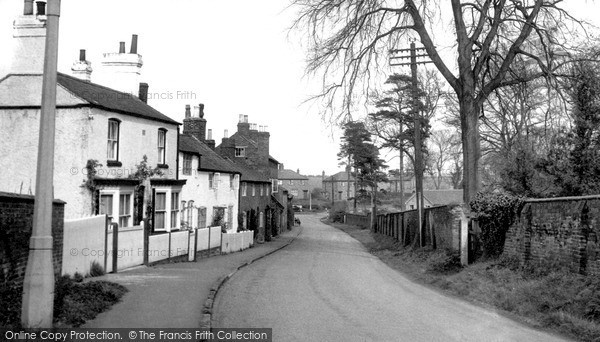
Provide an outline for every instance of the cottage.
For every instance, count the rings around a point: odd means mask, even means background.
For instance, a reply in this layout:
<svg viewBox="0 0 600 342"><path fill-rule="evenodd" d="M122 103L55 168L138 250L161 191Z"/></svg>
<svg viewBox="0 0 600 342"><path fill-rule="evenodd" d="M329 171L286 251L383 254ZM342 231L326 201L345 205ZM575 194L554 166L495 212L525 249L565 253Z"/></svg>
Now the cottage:
<svg viewBox="0 0 600 342"><path fill-rule="evenodd" d="M180 229L180 193L185 180L178 180L178 162L177 143L179 123L146 104L148 85L138 81L143 58L137 52L137 36L133 36L130 53L125 52L125 44L121 43L119 53L105 54L117 69L111 78L121 88L117 90L91 82L91 64L85 60L85 51L81 51L79 60L73 66L74 77L59 72L57 82L57 99L54 176L54 196L66 201L65 218L70 219L97 214L105 214L121 226L133 226L143 218L151 218L155 231L167 231ZM9 74L0 79L0 130L10 136L0 141L0 162L7 177L0 177L0 191L35 195L35 185L40 113L43 60L46 28L44 17L33 14L18 16L14 23L15 53Z"/></svg>
<svg viewBox="0 0 600 342"><path fill-rule="evenodd" d="M182 191L181 195L183 212L182 225L192 228L205 228L209 226L225 226L228 231L235 233L238 229L239 187L241 171L233 162L222 157L214 151L215 143L212 139L212 131L208 129L208 136L206 132L206 125L207 121L204 117L204 105L200 104L197 108L197 112L192 115L190 105L186 106L183 132L179 137L179 154L182 166L179 170L180 178L188 181Z"/></svg>

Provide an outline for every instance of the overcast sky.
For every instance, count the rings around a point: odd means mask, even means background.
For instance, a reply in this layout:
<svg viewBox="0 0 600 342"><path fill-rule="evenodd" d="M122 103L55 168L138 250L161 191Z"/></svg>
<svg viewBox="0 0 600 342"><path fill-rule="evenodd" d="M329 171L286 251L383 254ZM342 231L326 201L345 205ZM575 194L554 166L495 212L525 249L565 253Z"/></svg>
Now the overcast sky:
<svg viewBox="0 0 600 342"><path fill-rule="evenodd" d="M94 69L99 66L102 52L118 52L119 41L125 41L128 50L132 34L139 34L138 52L143 56L142 80L150 84L149 92L164 97L150 99L149 104L177 121L183 121L185 104L205 103L205 117L218 145L225 129L235 133L239 113L249 115L249 122L267 126L271 135L270 154L290 169L299 169L304 174L334 173L339 169L337 158L339 140L332 138L332 131L322 123L317 105L301 105L305 99L319 90L318 82L304 78L305 50L300 46L297 35L288 36L288 29L294 17L294 11L286 8L288 1L262 0L232 0L226 1L190 0L161 1L157 0L62 0L61 11L58 71L70 74L71 65L78 57L79 49L85 49ZM5 74L11 58L12 22L22 11L22 0L0 0L0 76ZM570 0L569 4L577 4L576 13L593 20L600 14L599 1Z"/></svg>

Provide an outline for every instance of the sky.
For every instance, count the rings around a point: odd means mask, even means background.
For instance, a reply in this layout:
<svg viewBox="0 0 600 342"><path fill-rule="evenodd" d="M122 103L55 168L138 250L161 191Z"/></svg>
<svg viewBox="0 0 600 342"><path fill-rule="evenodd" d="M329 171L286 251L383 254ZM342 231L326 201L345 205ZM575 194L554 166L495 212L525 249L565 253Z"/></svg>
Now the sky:
<svg viewBox="0 0 600 342"><path fill-rule="evenodd" d="M119 41L125 41L128 50L132 34L139 34L138 52L143 56L144 64L140 81L149 83L150 105L179 122L183 121L185 104L204 103L208 128L213 129L213 137L219 144L226 128L230 134L235 132L239 114L249 115L249 122L267 126L270 133L270 154L290 169L309 175L331 174L341 170L337 158L340 131L327 126L320 117L318 103L303 103L307 98L319 92L319 80L307 78L304 74L306 50L301 44L299 34L288 30L295 16L294 9L287 8L288 1L264 0L259 1L237 0L222 1L212 0L104 0L100 2L88 0L62 0L61 9L58 70L68 74L81 49L87 49L87 58L97 70L104 52L118 52ZM0 0L0 53L0 77L6 73L11 60L12 22L22 11L22 0ZM597 23L600 12L600 1L566 1L574 13Z"/></svg>

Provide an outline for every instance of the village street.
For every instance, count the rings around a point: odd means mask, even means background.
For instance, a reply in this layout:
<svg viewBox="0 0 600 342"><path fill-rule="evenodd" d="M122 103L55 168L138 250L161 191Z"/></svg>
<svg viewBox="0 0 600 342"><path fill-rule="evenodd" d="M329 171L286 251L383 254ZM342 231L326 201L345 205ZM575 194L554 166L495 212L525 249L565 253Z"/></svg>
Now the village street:
<svg viewBox="0 0 600 342"><path fill-rule="evenodd" d="M493 312L438 293L412 282L370 254L359 242L343 232L320 222L318 215L301 215L303 230L291 245L238 271L221 289L216 299L213 316L213 327L236 327L273 328L274 341L558 341L560 338L531 329Z"/></svg>

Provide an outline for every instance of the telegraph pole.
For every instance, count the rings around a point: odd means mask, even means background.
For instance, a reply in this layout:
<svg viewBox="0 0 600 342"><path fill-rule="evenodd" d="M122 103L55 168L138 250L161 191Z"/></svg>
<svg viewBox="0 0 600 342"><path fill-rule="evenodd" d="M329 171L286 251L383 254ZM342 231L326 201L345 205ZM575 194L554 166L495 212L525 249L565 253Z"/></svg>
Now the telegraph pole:
<svg viewBox="0 0 600 342"><path fill-rule="evenodd" d="M390 50L390 66L410 66L411 70L411 75L413 98L413 105L412 107L414 123L414 139L415 163L414 167L415 177L415 190L417 209L417 217L420 245L422 248L425 244L423 222L424 201L423 198L423 159L422 148L421 125L421 116L419 106L419 94L417 72L417 65L422 64L431 63L431 61L417 61L417 58L428 57L424 48L416 48L414 39L411 39L410 49L398 49ZM409 59L411 62L394 63L395 59ZM410 54L406 55L407 51Z"/></svg>
<svg viewBox="0 0 600 342"><path fill-rule="evenodd" d="M52 223L54 162L54 152L57 76L58 34L59 30L60 0L48 0L46 14L46 26L45 55L43 71L42 94L36 180L34 209L32 234L30 240L29 254L24 281L21 321L24 328L51 328L53 319L54 283ZM31 8L27 7L28 13Z"/></svg>

